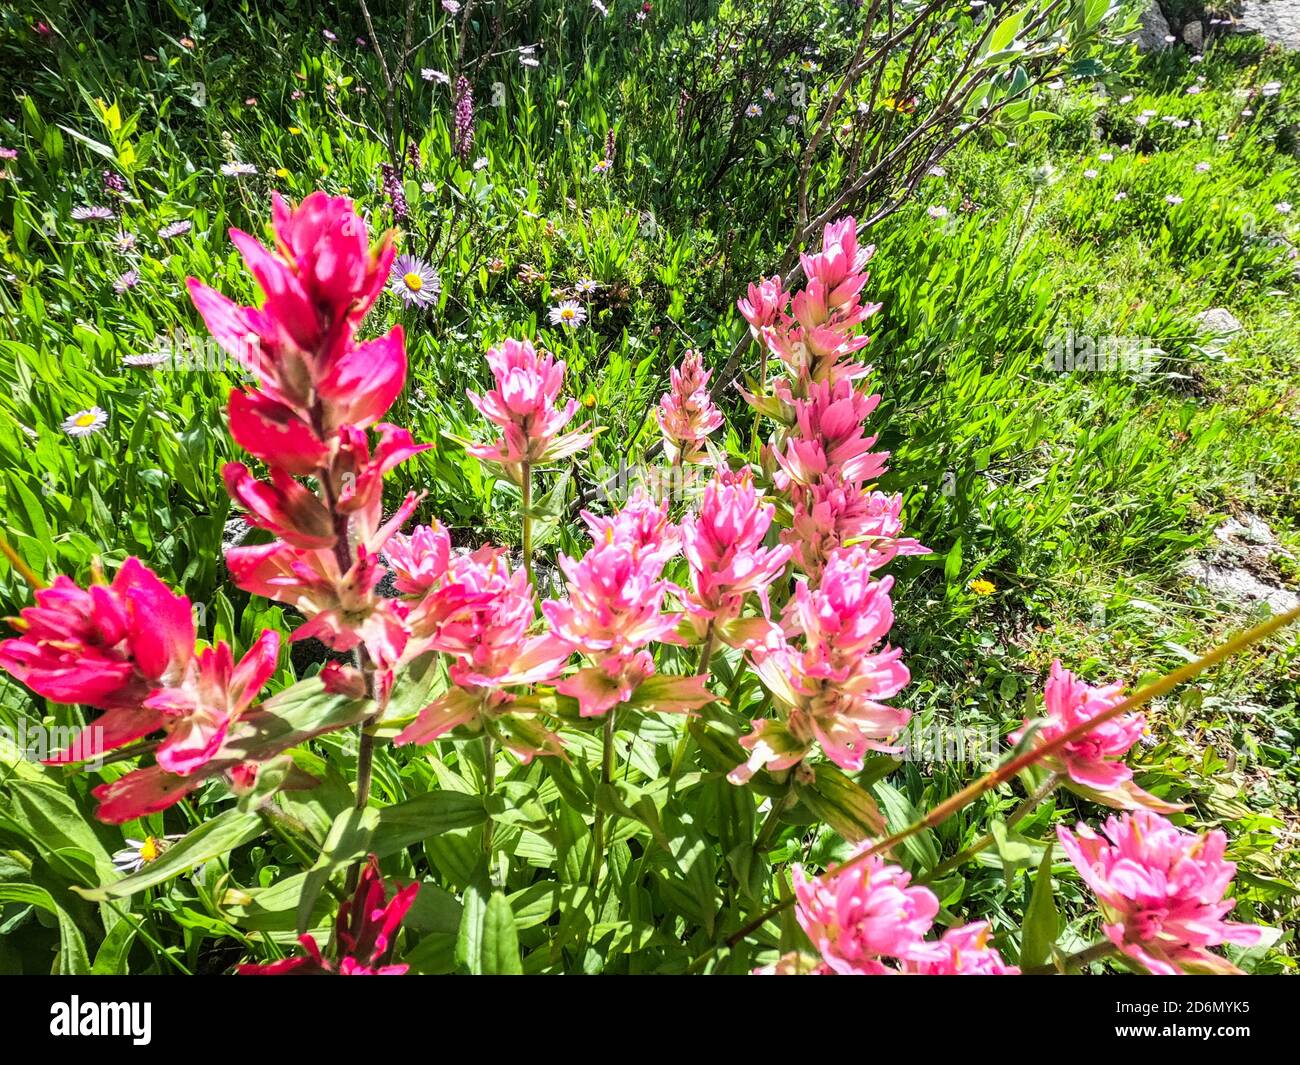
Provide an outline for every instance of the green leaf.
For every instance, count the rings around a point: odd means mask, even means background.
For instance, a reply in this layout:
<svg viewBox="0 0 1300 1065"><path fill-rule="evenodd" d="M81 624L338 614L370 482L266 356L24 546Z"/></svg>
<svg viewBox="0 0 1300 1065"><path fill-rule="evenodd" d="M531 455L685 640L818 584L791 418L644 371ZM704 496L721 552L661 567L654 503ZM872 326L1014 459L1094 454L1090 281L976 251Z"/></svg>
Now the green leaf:
<svg viewBox="0 0 1300 1065"><path fill-rule="evenodd" d="M379 810L378 818L370 848L381 858L395 853L417 842L458 829L475 826L486 820L486 813L481 796L449 791L436 791L426 793Z"/></svg>
<svg viewBox="0 0 1300 1065"><path fill-rule="evenodd" d="M307 873L296 911L296 925L299 935L312 926L312 914L317 898L332 876L344 869L367 852L379 815L379 810L367 807L359 810L354 808L348 811L335 822L316 862Z"/></svg>
<svg viewBox="0 0 1300 1065"><path fill-rule="evenodd" d="M799 798L811 812L849 842L858 842L869 837L879 837L885 834L885 819L873 797L833 765L821 764L815 767L815 782L811 788L800 788Z"/></svg>
<svg viewBox="0 0 1300 1065"><path fill-rule="evenodd" d="M102 941L95 957L91 971L92 975L126 975L128 971L127 964L130 947L138 931L138 926L134 919L122 919L115 924Z"/></svg>
<svg viewBox="0 0 1300 1065"><path fill-rule="evenodd" d="M1058 914L1055 906L1051 875L1052 847L1048 846L1045 850L1036 878L1022 928L1022 941L1020 957L1021 969L1042 965L1050 955L1058 934Z"/></svg>
<svg viewBox="0 0 1300 1065"><path fill-rule="evenodd" d="M462 913L455 951L455 962L474 975L482 975L482 954L485 916L487 911L490 889L487 878L486 859L482 857L462 900Z"/></svg>
<svg viewBox="0 0 1300 1065"><path fill-rule="evenodd" d="M504 894L498 891L494 893L488 901L483 918L483 928L481 940L481 972L486 975L517 975L522 973L517 932L511 907Z"/></svg>
<svg viewBox="0 0 1300 1065"><path fill-rule="evenodd" d="M11 902L32 905L48 912L56 918L60 934L60 947L55 964L55 973L59 975L80 975L90 972L90 964L82 934L67 911L57 903L48 891L34 884L12 883L0 883L0 902Z"/></svg>
<svg viewBox="0 0 1300 1065"><path fill-rule="evenodd" d="M128 897L136 892L163 882L202 863L225 855L262 834L265 828L260 816L233 810L228 810L206 822L166 849L157 860L124 879L89 890L74 886L70 889L89 900L102 902L111 899Z"/></svg>
<svg viewBox="0 0 1300 1065"><path fill-rule="evenodd" d="M908 799L888 782L879 781L873 787L886 816L889 832L896 832L919 820L920 814ZM939 854L933 831L926 829L903 841L900 847L923 869L929 870L939 863Z"/></svg>

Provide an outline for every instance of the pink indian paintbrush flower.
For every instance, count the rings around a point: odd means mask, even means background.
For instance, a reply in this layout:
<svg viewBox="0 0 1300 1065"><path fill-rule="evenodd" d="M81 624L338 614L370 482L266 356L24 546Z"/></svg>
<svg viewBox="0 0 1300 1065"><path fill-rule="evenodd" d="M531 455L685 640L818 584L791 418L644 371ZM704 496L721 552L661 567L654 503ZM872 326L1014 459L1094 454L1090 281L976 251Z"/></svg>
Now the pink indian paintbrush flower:
<svg viewBox="0 0 1300 1065"><path fill-rule="evenodd" d="M75 736L67 748L48 759L52 765L89 760L141 738L163 726L159 715L142 705L152 692L182 679L194 653L195 632L189 599L174 593L136 558L127 558L111 584L93 583L85 590L61 574L50 587L36 591L36 604L9 621L23 635L0 642L0 666L40 695L55 702L84 704L106 711Z"/></svg>
<svg viewBox="0 0 1300 1065"><path fill-rule="evenodd" d="M868 550L868 567L873 571L886 565L898 555L929 554L930 550L913 538L901 536L903 495L863 491L858 484L847 480L836 471L818 478L811 486L791 485L793 508L791 527L783 531L782 541L792 547L795 561L805 574L815 581L828 557L838 548L851 544Z"/></svg>
<svg viewBox="0 0 1300 1065"><path fill-rule="evenodd" d="M853 380L866 374L867 368L853 361L852 356L870 341L855 330L880 309L878 304L863 304L859 296L868 278L865 267L874 249L858 246L855 219L850 216L825 226L822 250L800 256L806 281L803 289L791 295L783 290L781 279L775 276L749 288L748 296L737 304L755 336L790 369L795 393L801 396L811 382ZM768 414L764 400L752 404Z"/></svg>
<svg viewBox="0 0 1300 1065"><path fill-rule="evenodd" d="M598 661L557 684L556 691L577 698L581 716L598 716L630 698L637 687L654 673L654 661L643 649L653 642L683 642L677 631L682 614L661 612L666 593L679 591L661 576L668 555L661 541L641 539L647 531L666 529L666 513L643 500L629 519L597 519L587 516L597 540L580 561L560 554L559 565L567 579L568 600L545 600L541 608L554 633L571 647ZM707 676L662 678L659 711L685 711L705 705L713 699L704 686Z"/></svg>
<svg viewBox="0 0 1300 1065"><path fill-rule="evenodd" d="M384 557L393 571L395 588L404 595L422 596L433 588L447 572L451 554L450 536L444 526L436 520L432 526L417 526L409 536L397 533L390 537L384 549Z"/></svg>
<svg viewBox="0 0 1300 1065"><path fill-rule="evenodd" d="M781 574L792 553L790 546L762 547L775 513L775 505L762 502L748 469L735 473L724 468L707 484L697 513L688 513L682 520L683 550L690 568L694 594L690 602L692 619L698 630L701 623L713 623L715 633L732 646L747 644L753 635L765 640L771 627L767 620L767 587ZM758 626L747 626L745 634L728 628L728 623L739 619L746 595L755 593L763 607L764 618L752 619Z"/></svg>
<svg viewBox="0 0 1300 1065"><path fill-rule="evenodd" d="M394 252L390 233L372 248L366 228L349 199L315 192L293 209L276 193L273 197L274 250L268 250L250 235L233 229L230 236L266 296L262 308L242 307L191 277L187 282L193 300L216 341L258 378L261 391L270 399L295 412L305 429L319 438L340 424L368 424L378 419L400 392L406 373L406 360L400 327L384 338L357 345L352 335L385 285Z"/></svg>
<svg viewBox="0 0 1300 1065"><path fill-rule="evenodd" d="M1207 948L1227 943L1242 946L1256 945L1264 934L1261 927L1222 920L1234 908L1234 900L1223 898L1236 872L1235 864L1224 860L1227 836L1217 830L1198 836L1180 829L1152 810L1141 810L1110 817L1102 827L1105 839L1080 822L1076 827L1077 836L1058 825L1058 839L1082 878L1098 899L1105 934L1123 954L1158 976L1192 972L1238 974L1240 970Z"/></svg>
<svg viewBox="0 0 1300 1065"><path fill-rule="evenodd" d="M752 722L754 730L739 741L751 757L728 775L732 783L744 783L761 768L782 772L800 762L817 743L834 764L850 772L860 771L868 750L893 751L888 744L907 724L911 713L880 702L901 690L911 679L898 649L875 650L892 625L891 578L872 581L868 553L864 548L837 549L826 565L818 589L800 580L783 618L786 640L777 647L759 647L750 652L752 664L784 715L782 720L762 719Z"/></svg>
<svg viewBox="0 0 1300 1065"><path fill-rule="evenodd" d="M158 714L160 726L168 732L155 754L158 765L169 772L184 776L191 773L212 759L224 740L230 727L249 707L275 671L280 642L278 633L266 630L237 665L229 646L223 640L200 652L190 661L185 677L176 685L157 690L144 701L143 709Z"/></svg>
<svg viewBox="0 0 1300 1065"><path fill-rule="evenodd" d="M850 304L856 299L867 279L864 271L875 250L874 246L860 246L857 239L857 222L851 215L824 226L822 251L816 253L799 255L804 274L808 281L820 283L826 289L826 302L830 307L838 309Z"/></svg>
<svg viewBox="0 0 1300 1065"><path fill-rule="evenodd" d="M1173 812L1183 807L1165 803L1133 783L1133 770L1121 760L1137 744L1145 729L1145 720L1142 714L1134 713L1111 718L1043 760L1043 766L1067 777L1066 786L1093 800L1109 806L1128 809L1142 807L1163 812ZM1123 698L1123 685L1118 683L1100 686L1089 685L1054 660L1044 691L1044 721L1032 734L1031 744L1037 746L1050 742L1116 706ZM1010 735L1011 742L1018 744L1030 731L1031 723L1027 718L1021 728Z"/></svg>
<svg viewBox="0 0 1300 1065"><path fill-rule="evenodd" d="M898 866L890 864L879 854L845 867L831 866L822 876L810 878L799 864L793 867L796 919L829 968L839 975L882 975L894 971L881 960L924 958L924 938L931 928L939 908L938 899L928 888L910 885L910 875Z"/></svg>
<svg viewBox="0 0 1300 1065"><path fill-rule="evenodd" d="M723 424L722 414L713 403L707 386L712 373L704 369L700 353L692 348L686 352L680 367L675 367L670 371L671 389L662 397L656 413L670 461L677 463L697 463L705 457L704 443L709 435Z"/></svg>
<svg viewBox="0 0 1300 1065"><path fill-rule="evenodd" d="M555 406L563 384L565 364L548 353L540 356L528 340L506 339L499 347L488 350L487 360L495 378L495 388L483 395L467 390L467 395L478 410L502 430L502 437L491 445L469 445L466 451L478 458L499 464L516 483L522 483L522 463L533 465L569 456L588 446L595 435L582 429L565 433L560 432L572 419L577 409L577 401L571 398L561 409Z"/></svg>
<svg viewBox="0 0 1300 1065"><path fill-rule="evenodd" d="M506 549L486 545L473 553L452 558L441 581L412 608L407 620L416 648L449 654L453 659L448 671L453 687L421 711L415 722L397 736L395 743L427 743L462 725L476 731L486 727L526 763L536 754L553 755L562 753L560 738L519 712L515 696L505 688L533 684L556 677L572 653L570 645L551 634L528 635L535 621L533 595L525 570L510 570Z"/></svg>
<svg viewBox="0 0 1300 1065"><path fill-rule="evenodd" d="M749 284L747 297L742 297L737 304L739 310L750 326L755 336L759 336L763 329L780 321L784 316L790 302L790 294L784 290L780 276L776 275L762 280L757 284Z"/></svg>
<svg viewBox="0 0 1300 1065"><path fill-rule="evenodd" d="M636 550L640 559L655 558L665 564L680 552L682 545L681 528L670 520L668 500L658 503L645 491L638 488L624 506L612 515L597 515L588 511L582 511L581 516L594 543L613 540Z"/></svg>
<svg viewBox="0 0 1300 1065"><path fill-rule="evenodd" d="M388 963L396 932L413 904L420 887L418 880L399 890L389 900L376 856L372 855L362 870L355 893L340 906L335 928L336 959L326 958L311 934L302 934L298 940L307 954L303 957L289 958L267 964L241 964L237 971L242 975L401 975L407 972L409 965Z"/></svg>
<svg viewBox="0 0 1300 1065"><path fill-rule="evenodd" d="M113 734L129 720L129 715L153 689L179 679L193 655L195 632L189 599L172 592L151 570L134 557L126 559L111 584L97 582L84 589L60 574L51 586L35 592L35 603L9 622L22 635L0 642L0 666L44 698L61 703L81 703L122 714L100 722ZM141 733L121 739L124 744Z"/></svg>
<svg viewBox="0 0 1300 1065"><path fill-rule="evenodd" d="M885 471L889 452L872 452L877 437L864 435L864 423L879 403L881 397L857 392L848 380L811 385L807 399L795 401L796 421L783 449L774 453L784 475L777 487L785 488L790 482L808 486L833 473L846 481L862 483L872 481Z"/></svg>
<svg viewBox="0 0 1300 1065"><path fill-rule="evenodd" d="M939 940L922 943L902 964L901 972L914 975L1018 975L1021 969L1006 963L997 950L989 945L990 929L988 922L982 921L948 929Z"/></svg>

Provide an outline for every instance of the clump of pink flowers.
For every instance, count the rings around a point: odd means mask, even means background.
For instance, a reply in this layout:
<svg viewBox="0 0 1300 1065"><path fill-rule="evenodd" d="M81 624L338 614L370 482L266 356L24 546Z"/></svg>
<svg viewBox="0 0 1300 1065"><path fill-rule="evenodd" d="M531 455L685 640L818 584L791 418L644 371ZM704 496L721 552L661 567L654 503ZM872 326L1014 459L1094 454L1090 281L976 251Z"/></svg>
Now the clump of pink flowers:
<svg viewBox="0 0 1300 1065"><path fill-rule="evenodd" d="M805 287L791 295L777 276L753 285L738 307L765 351L777 356L787 373L744 394L753 407L777 421L778 431L766 450L774 489L786 497L791 521L780 537L800 573L778 637L751 648L751 662L772 695L781 717L754 720L752 732L740 740L750 757L729 776L741 784L762 768L778 774L797 766L818 744L834 764L854 772L862 767L867 750L884 750L909 720L909 713L886 704L910 679L899 652L882 643L892 623L888 578L876 582L871 575L899 555L929 553L918 541L901 536L901 497L885 495L869 487L885 470L888 453L875 450L877 439L865 426L882 398L858 387L870 371L854 357L869 341L858 329L879 307L861 301L871 249L858 246L855 220L850 217L826 226L820 251L801 256Z"/></svg>
<svg viewBox="0 0 1300 1065"><path fill-rule="evenodd" d="M1082 878L1098 899L1106 937L1126 956L1157 976L1192 972L1235 974L1240 970L1207 948L1227 944L1250 947L1261 940L1261 927L1222 920L1236 905L1226 894L1237 867L1224 859L1227 837L1218 829L1198 836L1178 828L1161 815L1146 809L1109 817L1099 835L1082 823L1072 832L1058 825L1058 839Z"/></svg>
<svg viewBox="0 0 1300 1065"><path fill-rule="evenodd" d="M704 447L708 436L723 424L722 414L714 404L708 388L711 373L704 369L699 351L691 349L686 352L681 365L670 370L671 388L662 398L656 413L663 436L666 454L674 465L701 462L707 456Z"/></svg>
<svg viewBox="0 0 1300 1065"><path fill-rule="evenodd" d="M154 749L156 766L132 771L94 790L100 819L117 824L167 807L215 773L250 774L237 756L218 757L229 732L247 712L276 668L279 634L264 630L238 664L224 641L198 652L190 600L169 590L139 559L127 558L110 584L97 577L85 590L63 575L36 594L36 602L12 622L23 634L0 643L0 666L51 701L91 706L103 712L48 762L54 765L88 761L161 732Z"/></svg>
<svg viewBox="0 0 1300 1065"><path fill-rule="evenodd" d="M750 753L749 760L729 774L733 783L743 783L761 768L777 771L789 769L808 755L816 742L838 767L854 772L861 769L868 750L893 751L888 742L906 726L911 713L883 703L907 685L909 673L901 661L901 651L881 644L893 623L893 611L889 593L893 578L873 580L867 551L861 548L838 549L826 566L816 589L801 579L783 617L785 637L776 647L760 647L750 652L755 669L783 712L783 720L759 719L741 743Z"/></svg>
<svg viewBox="0 0 1300 1065"><path fill-rule="evenodd" d="M1142 714L1123 714L1104 721L1043 760L1044 767L1065 776L1066 786L1097 802L1119 808L1144 807L1164 812L1178 809L1149 794L1134 783L1132 769L1123 762L1124 757L1140 739L1145 729L1145 720ZM1117 683L1100 686L1089 685L1054 660L1044 691L1044 720L1032 733L1031 743L1037 746L1049 743L1110 710L1123 700L1123 686ZM1031 730L1032 724L1027 719L1022 727L1011 735L1011 741L1018 744Z"/></svg>
<svg viewBox="0 0 1300 1065"><path fill-rule="evenodd" d="M830 868L819 877L810 877L797 865L793 874L797 921L822 959L819 964L797 964L797 956L785 959L770 971L835 975L888 975L904 973L919 975L1009 975L1020 971L1004 962L997 950L989 945L989 927L984 921L947 930L939 940L927 940L939 911L939 900L927 887L912 885L910 875L878 854ZM866 844L859 846L855 858L864 851Z"/></svg>
<svg viewBox="0 0 1300 1065"><path fill-rule="evenodd" d="M468 392L469 398L476 408L502 431L501 437L490 445L470 445L467 450L478 458L500 465L509 478L519 485L524 481L526 467L567 457L588 446L594 437L585 428L565 433L560 432L573 418L579 404L572 398L561 408L555 405L563 386L565 364L546 352L540 356L530 341L508 339L488 352L487 360L495 378L495 387L484 395Z"/></svg>
<svg viewBox="0 0 1300 1065"><path fill-rule="evenodd" d="M639 496L610 520L583 513L593 537L592 546L580 560L561 554L558 563L567 580L568 599L543 601L542 610L554 634L593 662L556 685L556 690L577 700L581 716L598 716L631 699L639 686L656 673L654 659L646 649L652 642L682 642L677 632L683 614L663 611L666 595L680 591L662 576L665 563L680 550L680 533L667 519L667 503L660 506ZM705 685L708 675L662 678L657 688L656 711L693 710L714 700Z"/></svg>
<svg viewBox="0 0 1300 1065"><path fill-rule="evenodd" d="M560 672L572 652L569 644L551 634L527 635L536 617L531 586L524 569L511 570L506 551L489 545L451 560L444 573L411 609L406 621L416 645L451 656L449 690L421 711L416 720L397 736L395 743L427 743L463 725L475 733L485 728L526 763L536 754L558 754L562 749L560 738L530 718L514 713L516 699L508 688L550 680ZM418 528L412 538L424 541L435 560L446 557L440 541ZM415 559L414 570L428 573L425 558Z"/></svg>
<svg viewBox="0 0 1300 1065"><path fill-rule="evenodd" d="M771 637L767 589L783 572L793 550L787 545L763 546L775 514L775 504L763 503L748 469L735 472L723 468L705 487L697 512L685 514L681 526L683 550L690 569L693 593L688 600L689 616L697 631L705 630L732 646L761 645ZM754 594L762 605L763 616L740 620L747 595Z"/></svg>

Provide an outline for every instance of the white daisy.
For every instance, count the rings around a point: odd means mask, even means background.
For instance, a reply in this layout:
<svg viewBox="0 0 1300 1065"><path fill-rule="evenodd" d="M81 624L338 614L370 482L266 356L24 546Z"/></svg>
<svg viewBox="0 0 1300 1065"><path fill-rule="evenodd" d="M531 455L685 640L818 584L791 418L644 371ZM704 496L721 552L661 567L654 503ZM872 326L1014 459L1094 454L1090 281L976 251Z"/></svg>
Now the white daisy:
<svg viewBox="0 0 1300 1065"><path fill-rule="evenodd" d="M422 68L420 72L421 78L426 81L441 84L450 84L450 76L446 73L433 68Z"/></svg>
<svg viewBox="0 0 1300 1065"><path fill-rule="evenodd" d="M440 292L440 279L430 265L413 256L404 254L396 258L390 271L390 284L393 290L409 306L423 307L436 302Z"/></svg>
<svg viewBox="0 0 1300 1065"><path fill-rule="evenodd" d="M1275 205L1275 210L1282 214L1289 214L1292 210L1292 203L1285 201L1281 201Z"/></svg>
<svg viewBox="0 0 1300 1065"><path fill-rule="evenodd" d="M1165 197L1166 203L1172 206L1177 206L1184 202L1182 197L1175 194L1170 194Z"/></svg>
<svg viewBox="0 0 1300 1065"><path fill-rule="evenodd" d="M255 165L243 162L233 162L223 164L219 169L224 176L231 177L249 176L257 174L257 169Z"/></svg>
<svg viewBox="0 0 1300 1065"><path fill-rule="evenodd" d="M108 221L113 218L113 212L109 207L94 205L84 205L72 208L71 217L74 221L83 222L95 222Z"/></svg>
<svg viewBox="0 0 1300 1065"><path fill-rule="evenodd" d="M170 353L163 351L152 351L154 352L139 353L126 356L122 359L122 365L128 368L137 369L151 369L170 361Z"/></svg>
<svg viewBox="0 0 1300 1065"><path fill-rule="evenodd" d="M763 112L761 106L756 103L752 103L745 109L745 115L748 117L753 118L761 116Z"/></svg>
<svg viewBox="0 0 1300 1065"><path fill-rule="evenodd" d="M99 431L107 424L107 413L97 405L69 416L62 424L62 428L69 435L76 438L88 436Z"/></svg>
<svg viewBox="0 0 1300 1065"><path fill-rule="evenodd" d="M180 833L161 837L147 836L142 840L126 838L127 847L114 853L112 859L115 868L122 874L132 873L157 860L172 843L184 837Z"/></svg>
<svg viewBox="0 0 1300 1065"><path fill-rule="evenodd" d="M581 325L587 318L587 312L581 304L573 300L566 300L549 310L548 319L552 325L560 325L570 329L574 329Z"/></svg>
<svg viewBox="0 0 1300 1065"><path fill-rule="evenodd" d="M581 295L590 295L595 293L599 289L599 284L595 281L589 278L582 278L574 286L574 291Z"/></svg>
<svg viewBox="0 0 1300 1065"><path fill-rule="evenodd" d="M948 216L948 212L947 208L941 205L932 205L927 208L927 213L931 218L940 219Z"/></svg>

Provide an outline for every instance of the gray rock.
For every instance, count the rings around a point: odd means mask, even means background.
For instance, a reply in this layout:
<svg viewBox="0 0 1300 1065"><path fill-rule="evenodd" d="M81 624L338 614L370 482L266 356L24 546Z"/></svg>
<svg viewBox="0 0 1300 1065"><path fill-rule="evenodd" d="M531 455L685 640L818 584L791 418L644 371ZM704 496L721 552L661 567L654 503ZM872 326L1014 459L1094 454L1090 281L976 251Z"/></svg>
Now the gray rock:
<svg viewBox="0 0 1300 1065"><path fill-rule="evenodd" d="M1203 32L1203 27L1199 21L1191 21L1186 24L1183 29L1183 40L1190 48L1200 51L1203 46L1204 39Z"/></svg>
<svg viewBox="0 0 1300 1065"><path fill-rule="evenodd" d="M1169 47L1169 42L1165 39L1172 34L1169 25L1158 3L1152 2L1141 16L1141 25L1135 36L1139 51L1144 52L1158 51Z"/></svg>
<svg viewBox="0 0 1300 1065"><path fill-rule="evenodd" d="M1202 333L1218 337L1226 337L1231 336L1242 331L1243 327L1241 322L1230 312L1223 308L1210 308L1196 315L1195 319Z"/></svg>
<svg viewBox="0 0 1300 1065"><path fill-rule="evenodd" d="M1221 601L1252 607L1264 602L1275 616L1300 605L1300 595L1269 578L1276 572L1275 556L1293 557L1277 540L1268 524L1257 515L1246 514L1243 520L1230 518L1214 530L1215 542L1203 556L1188 561L1181 567L1184 574L1205 588Z"/></svg>
<svg viewBox="0 0 1300 1065"><path fill-rule="evenodd" d="M1300 0L1247 0L1242 5L1240 12L1236 19L1234 29L1238 32L1256 32L1271 42L1293 49L1300 49Z"/></svg>

